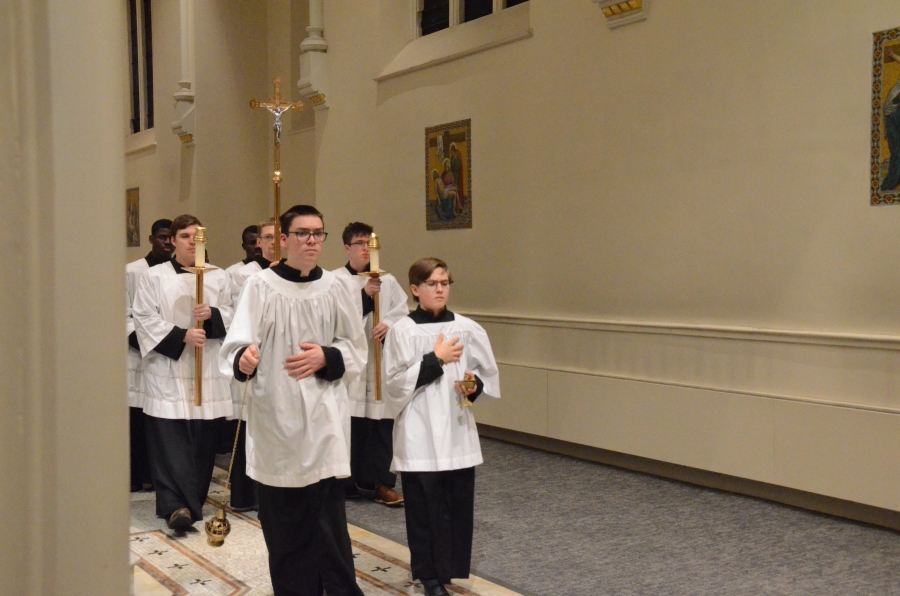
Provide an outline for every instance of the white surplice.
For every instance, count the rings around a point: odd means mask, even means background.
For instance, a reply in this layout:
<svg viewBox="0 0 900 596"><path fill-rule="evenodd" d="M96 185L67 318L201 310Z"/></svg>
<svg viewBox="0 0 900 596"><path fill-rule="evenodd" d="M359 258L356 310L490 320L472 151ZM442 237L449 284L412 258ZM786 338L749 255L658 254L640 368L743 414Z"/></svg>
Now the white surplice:
<svg viewBox="0 0 900 596"><path fill-rule="evenodd" d="M230 280L233 303L236 309L238 303L238 299L242 290L244 283L248 278L262 270L262 268L258 262L254 260L244 265L241 261L225 271L230 274ZM229 418L234 419L240 418L247 421L247 410L250 397L248 389L246 397L244 392L245 384L231 378L230 387L233 405L233 415Z"/></svg>
<svg viewBox="0 0 900 596"><path fill-rule="evenodd" d="M153 350L176 326L182 329L191 329L196 324L191 312L196 302L196 276L189 273L177 273L170 261L150 268L141 275L132 309L143 360L143 374L144 412L150 416L172 419L213 419L232 415L232 403L229 387L229 378L221 373L218 358L223 339L207 339L203 352L202 406L194 406L194 386L195 348L185 345L179 359L175 360ZM213 269L204 273L204 303L219 310L225 327L229 327L233 314L230 284L225 270Z"/></svg>
<svg viewBox="0 0 900 596"><path fill-rule="evenodd" d="M322 270L322 277L314 281L295 282L282 278L272 269L266 269L248 278L242 291L233 322L222 348L222 373L233 374L235 359L243 348L255 343L260 350L260 362L250 382L246 448L248 476L269 486L282 487L303 487L327 478L349 476L349 417L346 383L357 383L366 363L366 345L363 335L359 298L354 299L352 287L329 272ZM314 375L298 381L289 376L284 367L287 357L300 353L299 343L313 343L341 351L345 370L343 377L330 382Z"/></svg>
<svg viewBox="0 0 900 596"><path fill-rule="evenodd" d="M388 388L386 414L395 414L392 471L444 471L472 467L483 462L472 406L462 407L463 396L455 390L455 381L462 380L466 371L474 372L484 383L483 393L476 400L500 398L498 368L486 333L480 325L468 318L454 313L454 321L418 324L408 316L397 322L388 334L384 352L386 377ZM443 374L434 381L415 389L424 356L432 352L440 334L444 335L444 343L456 337L464 347L460 361L443 365Z"/></svg>
<svg viewBox="0 0 900 596"><path fill-rule="evenodd" d="M129 407L143 408L142 369L142 359L140 351L135 349L129 345L127 355L127 367L128 401ZM126 264L126 339L136 330L132 314L132 305L140 276L151 267L145 257Z"/></svg>
<svg viewBox="0 0 900 596"><path fill-rule="evenodd" d="M384 400L387 393L384 370L384 361L382 357L382 401L376 401L375 381L374 342L372 335L374 313L369 312L364 319L364 328L368 349L368 358L365 379L356 386L350 396L350 412L352 417L363 417L377 420L393 417L385 415ZM382 281L379 301L380 321L391 327L409 313L406 294L394 276L390 274L385 274L380 277ZM332 271L336 276L350 280L358 286L359 293L370 279L368 276L351 274L346 266Z"/></svg>

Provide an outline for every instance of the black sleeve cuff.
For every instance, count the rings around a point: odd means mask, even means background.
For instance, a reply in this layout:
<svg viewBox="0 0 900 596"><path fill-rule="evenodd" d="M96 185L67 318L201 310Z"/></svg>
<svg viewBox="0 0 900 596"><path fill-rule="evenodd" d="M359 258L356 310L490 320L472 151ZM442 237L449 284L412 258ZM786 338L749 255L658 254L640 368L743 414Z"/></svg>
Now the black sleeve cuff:
<svg viewBox="0 0 900 596"><path fill-rule="evenodd" d="M475 378L477 385L476 391L472 394L468 396L469 402L474 402L483 392L484 388L484 384L482 380L475 374Z"/></svg>
<svg viewBox="0 0 900 596"><path fill-rule="evenodd" d="M422 362L416 384L416 389L433 382L444 374L443 368L438 361L438 359L434 352L430 352L424 356Z"/></svg>
<svg viewBox="0 0 900 596"><path fill-rule="evenodd" d="M361 289L362 301L362 316L365 317L370 313L374 311L374 298L366 294L365 289Z"/></svg>
<svg viewBox="0 0 900 596"><path fill-rule="evenodd" d="M187 331L188 330L175 326L169 333L153 350L174 360L178 360L183 352L186 345L184 341Z"/></svg>
<svg viewBox="0 0 900 596"><path fill-rule="evenodd" d="M128 346L136 350L140 351L140 348L136 333L134 330L128 337Z"/></svg>
<svg viewBox="0 0 900 596"><path fill-rule="evenodd" d="M215 339L220 339L225 337L227 333L220 311L217 307L211 307L211 318L203 322L203 328L206 333L206 337L208 340Z"/></svg>
<svg viewBox="0 0 900 596"><path fill-rule="evenodd" d="M254 372L248 376L241 371L239 367L240 360L245 350L250 346L246 346L238 351L235 357L233 365L233 371L235 379L240 382L245 382L251 379L257 374L258 367Z"/></svg>
<svg viewBox="0 0 900 596"><path fill-rule="evenodd" d="M327 381L335 381L341 379L345 372L345 367L342 353L339 349L332 347L321 346L325 357L326 363L325 367L315 372L315 376Z"/></svg>

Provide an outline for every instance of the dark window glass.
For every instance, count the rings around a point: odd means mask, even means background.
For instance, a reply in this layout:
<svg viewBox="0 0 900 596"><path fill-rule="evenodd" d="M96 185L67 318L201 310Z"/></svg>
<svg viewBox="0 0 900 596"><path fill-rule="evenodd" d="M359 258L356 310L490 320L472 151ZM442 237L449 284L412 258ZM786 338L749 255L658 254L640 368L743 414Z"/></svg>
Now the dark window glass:
<svg viewBox="0 0 900 596"><path fill-rule="evenodd" d="M529 0L506 0L506 6L507 8L521 4L526 2Z"/></svg>
<svg viewBox="0 0 900 596"><path fill-rule="evenodd" d="M132 112L131 125L132 133L140 132L141 128L140 103L140 85L138 39L138 20L136 0L129 0L129 28L130 62L131 88L131 114Z"/></svg>
<svg viewBox="0 0 900 596"><path fill-rule="evenodd" d="M152 46L151 7L151 0L143 0L143 19L144 39L145 67L145 94L147 125L148 129L154 127L153 77Z"/></svg>
<svg viewBox="0 0 900 596"><path fill-rule="evenodd" d="M491 14L493 10L493 0L464 0L464 22L468 22Z"/></svg>
<svg viewBox="0 0 900 596"><path fill-rule="evenodd" d="M421 14L421 27L422 35L424 36L449 27L449 0L424 0L423 7Z"/></svg>

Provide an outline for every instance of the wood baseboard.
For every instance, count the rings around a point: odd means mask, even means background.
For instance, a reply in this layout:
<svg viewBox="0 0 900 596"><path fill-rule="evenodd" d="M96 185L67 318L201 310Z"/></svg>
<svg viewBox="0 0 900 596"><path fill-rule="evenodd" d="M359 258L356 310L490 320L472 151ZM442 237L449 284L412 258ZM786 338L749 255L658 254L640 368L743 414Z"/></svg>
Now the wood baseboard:
<svg viewBox="0 0 900 596"><path fill-rule="evenodd" d="M900 531L900 512L781 486L646 458L482 424L478 424L479 434L483 436L558 454L710 488L749 496L838 517Z"/></svg>

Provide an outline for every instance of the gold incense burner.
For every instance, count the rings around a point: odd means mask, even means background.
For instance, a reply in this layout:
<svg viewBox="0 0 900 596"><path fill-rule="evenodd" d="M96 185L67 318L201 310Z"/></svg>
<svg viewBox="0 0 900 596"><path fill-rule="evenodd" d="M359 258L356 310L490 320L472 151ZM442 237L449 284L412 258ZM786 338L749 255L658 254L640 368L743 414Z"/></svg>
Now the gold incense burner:
<svg viewBox="0 0 900 596"><path fill-rule="evenodd" d="M205 529L207 536L207 541L209 545L216 547L222 546L226 537L231 532L231 527L230 523L227 519L225 509L221 507L214 517L209 520L205 523Z"/></svg>

